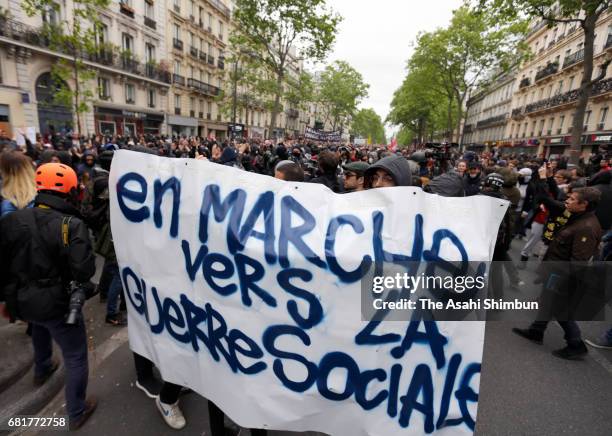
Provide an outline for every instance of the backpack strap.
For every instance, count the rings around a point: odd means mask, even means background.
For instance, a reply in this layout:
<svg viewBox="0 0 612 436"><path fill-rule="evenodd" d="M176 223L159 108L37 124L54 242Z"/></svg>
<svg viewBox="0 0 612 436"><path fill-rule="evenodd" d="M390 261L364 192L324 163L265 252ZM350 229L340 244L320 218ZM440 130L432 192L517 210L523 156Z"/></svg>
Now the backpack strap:
<svg viewBox="0 0 612 436"><path fill-rule="evenodd" d="M61 231L62 238L62 242L65 249L66 248L70 246L69 241L70 243L69 234L69 225L71 221L72 217L73 216L64 216L62 220Z"/></svg>

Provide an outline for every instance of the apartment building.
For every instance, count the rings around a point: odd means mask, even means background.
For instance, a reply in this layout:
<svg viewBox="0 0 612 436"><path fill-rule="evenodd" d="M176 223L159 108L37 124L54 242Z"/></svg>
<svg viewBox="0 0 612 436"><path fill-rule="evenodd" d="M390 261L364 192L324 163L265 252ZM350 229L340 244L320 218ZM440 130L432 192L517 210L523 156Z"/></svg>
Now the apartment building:
<svg viewBox="0 0 612 436"><path fill-rule="evenodd" d="M231 11L221 0L167 0L169 29L167 33L168 57L171 66L172 78L171 96L168 107L168 118L169 131L174 135L192 135L207 136L222 139L227 135L228 124L219 109L218 101L225 83L225 53L228 43Z"/></svg>
<svg viewBox="0 0 612 436"><path fill-rule="evenodd" d="M462 142L466 147L475 151L481 151L495 147L510 145L506 131L511 109L513 94L517 86L515 70L493 78L490 85L478 92L468 100L467 105L466 119L463 128L463 138Z"/></svg>
<svg viewBox="0 0 612 436"><path fill-rule="evenodd" d="M547 156L567 154L570 145L574 111L578 97L578 91L582 77L584 55L582 31L576 23L561 23L549 29L544 21L538 21L532 27L526 39L534 56L523 65L517 74L518 89L513 96L511 118L508 124L507 135L515 149L529 151ZM582 138L582 154L588 154L602 144L612 142L612 119L609 115L609 109L612 98L612 69L609 67L605 78L593 87L584 120L584 134ZM612 13L608 11L601 16L597 24L594 48L594 65L593 78L600 73L599 65L612 48Z"/></svg>
<svg viewBox="0 0 612 436"><path fill-rule="evenodd" d="M166 10L164 1L146 0L138 3L134 0L114 1L107 8L98 12L102 25L96 41L96 49L80 55L84 63L96 71L96 77L84 86L94 92L90 110L80 115L81 133L124 134L166 133L165 114L171 78L163 63L166 56L165 32ZM44 134L75 129L78 124L72 107L60 107L54 104L53 95L55 91L51 74L52 65L60 58L71 60L74 54L69 47L58 48L50 44L49 31L62 31L62 22L72 22L73 3L69 0L58 2L56 6L31 17L27 16L17 1L0 0L3 13L0 17L0 118L6 125L18 128L32 127ZM68 86L73 90L77 84L69 81Z"/></svg>

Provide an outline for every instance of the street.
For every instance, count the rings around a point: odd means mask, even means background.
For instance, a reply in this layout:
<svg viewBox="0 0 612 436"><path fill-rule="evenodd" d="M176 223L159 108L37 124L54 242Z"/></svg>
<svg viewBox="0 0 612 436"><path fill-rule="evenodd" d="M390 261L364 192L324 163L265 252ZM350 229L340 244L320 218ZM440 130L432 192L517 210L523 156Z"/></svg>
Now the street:
<svg viewBox="0 0 612 436"><path fill-rule="evenodd" d="M486 331L476 430L476 435L575 435L608 436L612 428L612 351L589 349L589 355L582 361L565 361L552 356L551 351L564 345L562 329L552 323L546 333L543 345L535 345L511 333L511 328L516 325L510 322L488 321ZM89 393L99 399L98 409L78 434L97 436L149 435L153 436L169 434L172 430L167 428L153 402L134 386L135 376L133 360L127 341L127 329L112 327L103 322L104 306L95 297L86 305L90 345L90 378ZM210 435L206 400L194 393L181 395L180 404L188 424L180 433L186 435ZM609 326L609 322L580 322L584 338L595 338ZM53 401L39 416L62 414L63 392ZM520 272L523 280L533 279L533 261L526 270ZM511 255L516 258L522 241L514 240ZM271 431L274 436L297 434L292 432ZM248 430L242 430L242 435L248 434Z"/></svg>

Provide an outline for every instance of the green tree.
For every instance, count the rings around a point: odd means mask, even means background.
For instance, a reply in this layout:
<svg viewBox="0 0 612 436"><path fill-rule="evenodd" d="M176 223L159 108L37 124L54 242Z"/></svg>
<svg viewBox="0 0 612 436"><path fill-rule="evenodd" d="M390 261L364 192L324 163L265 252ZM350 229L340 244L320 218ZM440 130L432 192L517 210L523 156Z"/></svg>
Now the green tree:
<svg viewBox="0 0 612 436"><path fill-rule="evenodd" d="M235 29L230 40L235 51L241 50L250 52L275 81L276 85L273 89L274 103L271 113L270 130L277 128L277 116L282 109L280 104L286 79L288 65L292 61L291 54L297 50L297 59L323 60L331 48L335 39L336 28L341 18L326 7L325 0L237 0L233 15Z"/></svg>
<svg viewBox="0 0 612 436"><path fill-rule="evenodd" d="M89 84L96 76L96 70L84 63L84 59L99 52L100 48L97 43L97 31L100 27L99 10L109 7L110 0L73 0L68 19L56 24L45 24L43 28L44 37L49 41L50 49L70 55L70 59L57 58L52 65L51 73L56 89L54 96L54 104L72 108L76 116L78 133L82 133L81 124L81 115L90 110L90 104L96 95ZM28 16L33 16L44 11L59 11L59 4L52 0L22 0L22 7ZM72 82L73 88L68 84Z"/></svg>
<svg viewBox="0 0 612 436"><path fill-rule="evenodd" d="M574 23L580 26L584 39L584 51L583 74L573 121L572 132L572 141L570 149L570 163L578 164L581 152L581 140L585 112L594 84L605 78L608 67L612 59L609 54L601 63L599 73L593 79L594 61L593 56L596 24L601 15L608 11L612 4L610 0L480 0L479 4L481 9L499 20L510 22L522 21L524 15L544 21L550 28L559 23Z"/></svg>
<svg viewBox="0 0 612 436"><path fill-rule="evenodd" d="M391 104L391 109L386 120L392 124L401 126L402 135L398 137L398 143L407 144L406 139L415 140L419 143L426 142L428 137L433 138L434 133L444 131L450 132L456 120L457 112L455 108L456 103L451 89L442 79L441 75L437 74L430 63L421 64L409 61L408 73L401 86L395 92Z"/></svg>
<svg viewBox="0 0 612 436"><path fill-rule="evenodd" d="M371 108L366 109L362 109L357 112L352 119L351 126L351 134L355 136L360 136L366 138L370 137L375 144L386 144L386 141L384 127L380 116Z"/></svg>
<svg viewBox="0 0 612 436"><path fill-rule="evenodd" d="M428 70L440 76L438 81L442 86L449 99L454 100L454 104L448 104L448 112L453 105L457 116L447 115L449 132L453 130L450 121L453 117L455 121L454 130L459 133L465 102L469 92L477 86L486 88L488 80L494 77L493 72L501 73L517 66L527 52L523 41L528 22L521 20L500 22L495 15L484 9L475 9L465 5L454 11L449 27L420 35L410 63L413 67L429 65Z"/></svg>
<svg viewBox="0 0 612 436"><path fill-rule="evenodd" d="M327 66L321 74L320 80L318 86L318 100L321 104L323 115L326 120L331 122L333 131L349 123L351 117L355 114L358 105L368 94L369 85L364 82L361 74L345 61L336 61L332 64Z"/></svg>

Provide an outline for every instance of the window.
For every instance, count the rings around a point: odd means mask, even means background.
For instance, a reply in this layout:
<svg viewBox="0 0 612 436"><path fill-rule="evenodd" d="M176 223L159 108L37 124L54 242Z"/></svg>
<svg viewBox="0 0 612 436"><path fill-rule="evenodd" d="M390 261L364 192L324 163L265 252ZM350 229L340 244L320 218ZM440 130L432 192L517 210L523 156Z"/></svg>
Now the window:
<svg viewBox="0 0 612 436"><path fill-rule="evenodd" d="M572 76L569 78L569 82L568 91L571 91L573 89L573 85L575 77L576 76Z"/></svg>
<svg viewBox="0 0 612 436"><path fill-rule="evenodd" d="M101 77L99 77L98 80L99 98L105 100L110 99L110 83L109 79Z"/></svg>
<svg viewBox="0 0 612 436"><path fill-rule="evenodd" d="M541 136L543 135L545 121L543 118L541 121L540 119L539 136Z"/></svg>
<svg viewBox="0 0 612 436"><path fill-rule="evenodd" d="M182 39L181 38L181 32L180 28L178 24L173 24L173 37L178 40Z"/></svg>
<svg viewBox="0 0 612 436"><path fill-rule="evenodd" d="M206 52L205 47L205 43L203 38L200 38L200 47L199 45L200 51L201 51L205 53Z"/></svg>
<svg viewBox="0 0 612 436"><path fill-rule="evenodd" d="M174 0L173 2L174 6L180 10L180 0Z"/></svg>
<svg viewBox="0 0 612 436"><path fill-rule="evenodd" d="M209 12L208 16L209 20L208 21L208 26L210 31L212 31L213 19L212 13L211 15Z"/></svg>
<svg viewBox="0 0 612 436"><path fill-rule="evenodd" d="M116 133L116 126L115 122L104 121L100 121L99 124L99 132L104 135L115 135Z"/></svg>
<svg viewBox="0 0 612 436"><path fill-rule="evenodd" d="M552 92L553 86L552 84L550 85L549 86L547 96L547 97L551 97L552 96Z"/></svg>
<svg viewBox="0 0 612 436"><path fill-rule="evenodd" d="M180 61L176 60L174 62L174 74L180 75L181 69Z"/></svg>
<svg viewBox="0 0 612 436"><path fill-rule="evenodd" d="M192 97L190 99L190 110L195 111L195 99L196 98Z"/></svg>
<svg viewBox="0 0 612 436"><path fill-rule="evenodd" d="M180 114L180 108L181 96L177 94L175 94L174 97L174 104L175 110L178 109Z"/></svg>
<svg viewBox="0 0 612 436"><path fill-rule="evenodd" d="M193 0L191 0L190 3L190 7L189 12L192 17L195 17L195 4Z"/></svg>
<svg viewBox="0 0 612 436"><path fill-rule="evenodd" d="M563 125L564 125L565 115L561 115L560 117L558 129L557 131L559 134L562 133Z"/></svg>
<svg viewBox="0 0 612 436"><path fill-rule="evenodd" d="M190 66L190 77L191 79L195 79L195 70L193 66Z"/></svg>
<svg viewBox="0 0 612 436"><path fill-rule="evenodd" d="M591 110L587 110L585 113L584 126L588 127L589 124L592 111Z"/></svg>
<svg viewBox="0 0 612 436"><path fill-rule="evenodd" d="M212 104L213 103L209 102L207 104L207 113L212 114Z"/></svg>
<svg viewBox="0 0 612 436"><path fill-rule="evenodd" d="M153 20L155 16L154 11L154 5L152 0L146 0L145 3L145 17L149 18L149 19Z"/></svg>
<svg viewBox="0 0 612 436"><path fill-rule="evenodd" d="M153 108L155 107L156 101L156 93L154 89L150 88L149 87L147 95L148 107Z"/></svg>
<svg viewBox="0 0 612 436"><path fill-rule="evenodd" d="M101 23L98 28L97 35L97 42L100 46L108 41L108 27L105 23Z"/></svg>
<svg viewBox="0 0 612 436"><path fill-rule="evenodd" d="M205 107L204 105L204 101L205 100L201 99L199 101L199 110L200 112L204 112Z"/></svg>
<svg viewBox="0 0 612 436"><path fill-rule="evenodd" d="M219 37L222 41L223 39L223 23L220 19L218 22L219 26Z"/></svg>
<svg viewBox="0 0 612 436"><path fill-rule="evenodd" d="M132 5L132 0L120 0L120 3L130 7L131 9Z"/></svg>
<svg viewBox="0 0 612 436"><path fill-rule="evenodd" d="M122 48L124 51L128 51L133 52L134 48L134 40L132 36L126 33L122 33Z"/></svg>
<svg viewBox="0 0 612 436"><path fill-rule="evenodd" d="M601 109L600 114L600 123L599 121L600 126L598 126L598 130L603 130L606 120L609 107L605 107Z"/></svg>
<svg viewBox="0 0 612 436"><path fill-rule="evenodd" d="M55 3L50 3L52 4L47 5L44 10L42 16L43 22L52 26L56 26L60 25L60 12L61 10L59 4Z"/></svg>
<svg viewBox="0 0 612 436"><path fill-rule="evenodd" d="M560 82L559 80L558 88L556 94L559 94L563 92L563 85L564 81L562 79Z"/></svg>
<svg viewBox="0 0 612 436"><path fill-rule="evenodd" d="M204 15L204 9L201 7L199 7L199 16L198 14L200 24L203 25Z"/></svg>
<svg viewBox="0 0 612 436"><path fill-rule="evenodd" d="M554 121L554 117L553 117L549 119L549 123L547 131L547 133L549 136L552 132Z"/></svg>
<svg viewBox="0 0 612 436"><path fill-rule="evenodd" d="M147 43L145 45L145 61L148 62L154 62L156 58L155 55L155 46L151 44Z"/></svg>
<svg viewBox="0 0 612 436"><path fill-rule="evenodd" d="M125 91L126 103L130 104L134 104L135 102L135 88L133 84L126 84L125 87Z"/></svg>
<svg viewBox="0 0 612 436"><path fill-rule="evenodd" d="M196 42L195 35L191 32L189 32L190 38L190 45L195 48L196 46Z"/></svg>

